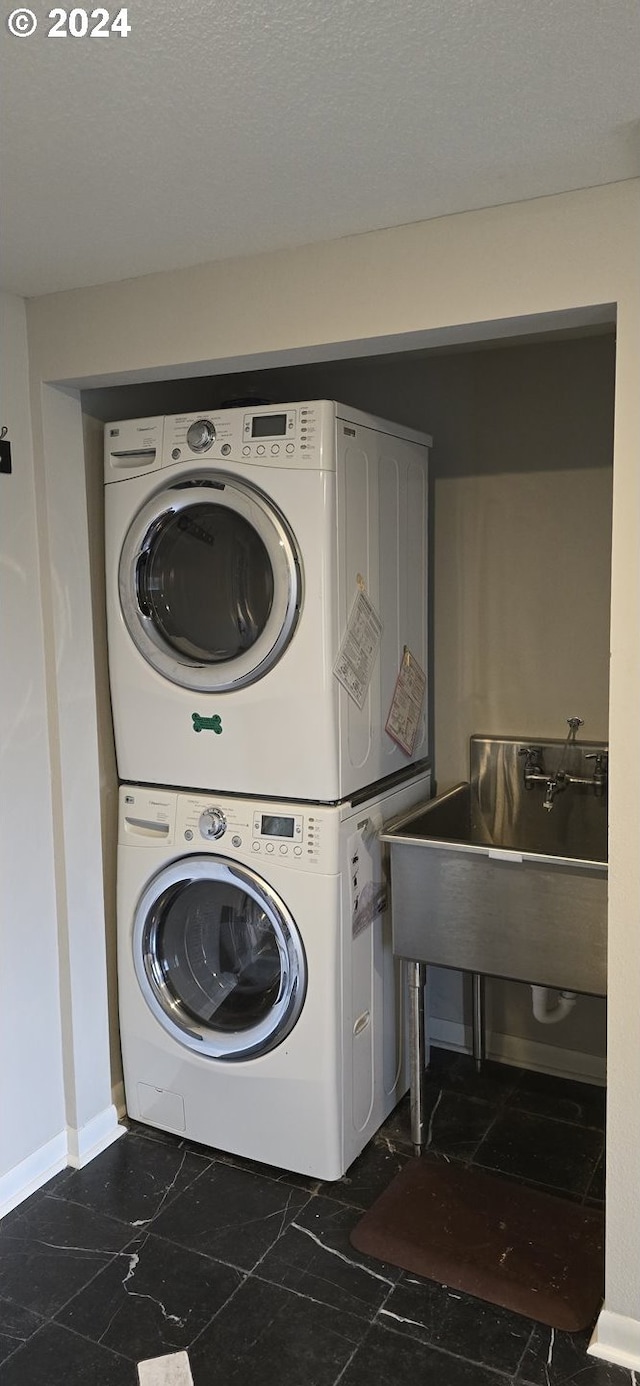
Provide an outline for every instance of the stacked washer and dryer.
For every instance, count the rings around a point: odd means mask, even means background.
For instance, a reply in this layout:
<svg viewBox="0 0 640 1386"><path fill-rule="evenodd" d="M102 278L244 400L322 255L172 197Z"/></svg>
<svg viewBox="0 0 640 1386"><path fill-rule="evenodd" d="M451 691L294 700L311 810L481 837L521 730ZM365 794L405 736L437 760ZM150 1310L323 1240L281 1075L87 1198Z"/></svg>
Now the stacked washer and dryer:
<svg viewBox="0 0 640 1386"><path fill-rule="evenodd" d="M316 401L123 421L105 428L105 500L109 668L120 789L118 852L118 961L121 1038L127 1107L131 1117L219 1149L324 1179L340 1178L406 1090L402 983L393 955L379 833L382 823L429 795L425 699L402 682L406 664L427 671L427 467L430 438L332 402ZM411 738L402 729L408 698L413 720Z"/></svg>

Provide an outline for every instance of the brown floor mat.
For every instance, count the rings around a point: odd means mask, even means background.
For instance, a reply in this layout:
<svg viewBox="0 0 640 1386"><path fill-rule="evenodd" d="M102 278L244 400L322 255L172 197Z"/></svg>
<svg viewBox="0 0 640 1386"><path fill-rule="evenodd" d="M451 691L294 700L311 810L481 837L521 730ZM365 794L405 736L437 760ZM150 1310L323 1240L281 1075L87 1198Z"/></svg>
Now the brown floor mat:
<svg viewBox="0 0 640 1386"><path fill-rule="evenodd" d="M604 1237L602 1212L479 1171L422 1157L410 1160L353 1230L350 1241L361 1252L524 1315L554 1328L574 1332L587 1327L594 1319L602 1300L604 1272Z"/></svg>

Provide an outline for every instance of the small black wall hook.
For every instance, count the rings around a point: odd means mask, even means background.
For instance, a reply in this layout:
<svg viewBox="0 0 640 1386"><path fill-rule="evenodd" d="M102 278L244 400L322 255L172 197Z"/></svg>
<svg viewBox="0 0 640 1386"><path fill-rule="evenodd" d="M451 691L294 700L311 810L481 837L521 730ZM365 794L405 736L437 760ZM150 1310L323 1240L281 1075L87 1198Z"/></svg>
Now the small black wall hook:
<svg viewBox="0 0 640 1386"><path fill-rule="evenodd" d="M0 473L11 473L12 468L11 457L11 445L7 437L8 430L5 424L0 429Z"/></svg>

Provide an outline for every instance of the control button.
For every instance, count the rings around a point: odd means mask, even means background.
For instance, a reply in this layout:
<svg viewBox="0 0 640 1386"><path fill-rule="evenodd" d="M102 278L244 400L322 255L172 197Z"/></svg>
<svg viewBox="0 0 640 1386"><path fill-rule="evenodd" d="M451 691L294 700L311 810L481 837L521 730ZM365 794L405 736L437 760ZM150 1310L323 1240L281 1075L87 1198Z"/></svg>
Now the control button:
<svg viewBox="0 0 640 1386"><path fill-rule="evenodd" d="M295 450L295 445L291 443L286 444L286 452L289 454L293 454Z"/></svg>
<svg viewBox="0 0 640 1386"><path fill-rule="evenodd" d="M185 841L192 841L194 835L192 830L188 829L184 832Z"/></svg>
<svg viewBox="0 0 640 1386"><path fill-rule="evenodd" d="M279 444L272 444L271 448L271 452L273 456L279 454Z"/></svg>
<svg viewBox="0 0 640 1386"><path fill-rule="evenodd" d="M283 855L287 855L288 853L288 845L284 844L281 844L279 848L279 852Z"/></svg>
<svg viewBox="0 0 640 1386"><path fill-rule="evenodd" d="M267 853L273 853L274 851L274 844L270 842L269 841L266 845L266 849Z"/></svg>
<svg viewBox="0 0 640 1386"><path fill-rule="evenodd" d="M228 456L231 452L231 445L227 443L222 445L221 450L221 454L224 456Z"/></svg>
<svg viewBox="0 0 640 1386"><path fill-rule="evenodd" d="M187 443L190 449L197 453L202 453L208 451L215 441L216 433L213 423L208 419L200 419L191 424L187 432Z"/></svg>
<svg viewBox="0 0 640 1386"><path fill-rule="evenodd" d="M294 846L294 855L299 856L301 856L303 851L302 847L298 846Z"/></svg>
<svg viewBox="0 0 640 1386"><path fill-rule="evenodd" d="M261 456L265 454L265 449L264 445L258 445L257 449L256 450L257 454Z"/></svg>
<svg viewBox="0 0 640 1386"><path fill-rule="evenodd" d="M253 841L252 844L252 850L255 852L259 852L261 848L261 845L259 841Z"/></svg>
<svg viewBox="0 0 640 1386"><path fill-rule="evenodd" d="M248 446L244 446L242 449L242 454L245 456L250 456L251 452L251 448Z"/></svg>
<svg viewBox="0 0 640 1386"><path fill-rule="evenodd" d="M237 834L232 837L232 843L234 847L239 848L242 844L242 838Z"/></svg>
<svg viewBox="0 0 640 1386"><path fill-rule="evenodd" d="M214 840L220 838L226 832L226 819L224 814L220 808L216 807L212 807L204 810L200 816L199 823L200 832L202 837L209 840Z"/></svg>
<svg viewBox="0 0 640 1386"><path fill-rule="evenodd" d="M176 447L172 451L171 455L174 460L178 460L181 456L181 452L180 448Z"/></svg>

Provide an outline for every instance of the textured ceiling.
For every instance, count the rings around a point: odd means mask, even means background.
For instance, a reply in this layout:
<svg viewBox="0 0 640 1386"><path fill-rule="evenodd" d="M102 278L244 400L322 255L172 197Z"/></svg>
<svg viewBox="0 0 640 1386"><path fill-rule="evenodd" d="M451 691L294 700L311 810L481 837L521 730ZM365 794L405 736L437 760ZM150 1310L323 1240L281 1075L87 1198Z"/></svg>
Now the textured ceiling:
<svg viewBox="0 0 640 1386"><path fill-rule="evenodd" d="M460 211L640 175L640 0L312 0L177 0L132 0L128 12L132 32L128 36L48 38L48 7L31 0L39 29L30 37L14 38L4 26L0 40L2 68L0 182L0 284L26 296L337 237Z"/></svg>

